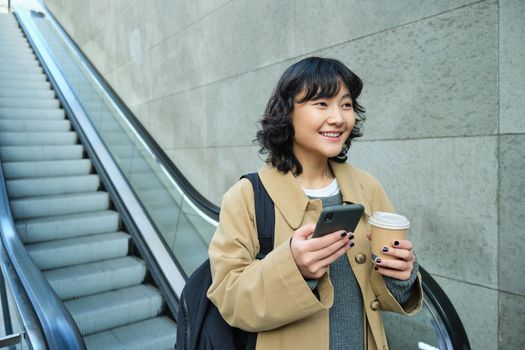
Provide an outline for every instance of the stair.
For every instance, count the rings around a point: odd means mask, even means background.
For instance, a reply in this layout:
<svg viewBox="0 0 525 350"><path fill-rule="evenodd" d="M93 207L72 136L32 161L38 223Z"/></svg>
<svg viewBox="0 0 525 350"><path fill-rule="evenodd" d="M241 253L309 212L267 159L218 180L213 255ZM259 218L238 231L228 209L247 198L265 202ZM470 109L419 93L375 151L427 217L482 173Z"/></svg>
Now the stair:
<svg viewBox="0 0 525 350"><path fill-rule="evenodd" d="M121 225L119 213L113 210L109 194L105 192L100 180L70 124L45 74L13 17L9 15L0 15L0 120L0 156L12 213L18 233L35 265L40 269L77 324L88 349L174 349L177 325L168 315L162 295L158 289L147 281L147 268L145 262L129 253L134 241ZM116 122L104 118L96 123L111 136L111 143L126 156L131 152L124 145L127 137ZM147 185L156 179L138 176ZM91 88L86 85L85 92L91 94ZM146 168L147 164L129 164ZM95 102L89 106L96 110Z"/></svg>

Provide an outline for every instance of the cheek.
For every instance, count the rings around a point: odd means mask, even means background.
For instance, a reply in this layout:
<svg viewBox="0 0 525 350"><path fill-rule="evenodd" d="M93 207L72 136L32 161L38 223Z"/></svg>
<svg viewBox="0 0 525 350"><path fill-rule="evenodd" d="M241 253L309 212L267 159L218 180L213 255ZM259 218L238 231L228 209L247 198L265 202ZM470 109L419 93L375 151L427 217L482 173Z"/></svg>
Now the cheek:
<svg viewBox="0 0 525 350"><path fill-rule="evenodd" d="M356 121L355 115L352 111L345 119L346 119L346 123L347 125L348 131L351 131L355 125Z"/></svg>

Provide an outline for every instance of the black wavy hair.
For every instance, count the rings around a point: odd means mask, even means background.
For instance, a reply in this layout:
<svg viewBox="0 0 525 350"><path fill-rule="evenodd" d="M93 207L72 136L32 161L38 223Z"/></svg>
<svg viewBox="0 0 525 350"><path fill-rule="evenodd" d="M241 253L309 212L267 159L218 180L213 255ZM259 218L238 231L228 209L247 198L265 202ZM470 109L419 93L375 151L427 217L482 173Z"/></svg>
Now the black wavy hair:
<svg viewBox="0 0 525 350"><path fill-rule="evenodd" d="M260 122L262 127L255 136L261 147L259 151L260 154L268 154L266 162L270 163L280 171L285 173L291 170L296 176L302 173L302 166L293 153L293 141L294 133L291 116L294 106L294 99L303 92L305 96L296 102L301 103L320 98L329 98L338 94L341 82L347 87L351 96L356 117L356 123L344 145L340 154L329 159L339 162L345 162L347 158L346 154L350 147L353 138L362 136L362 130L365 119L365 110L357 101L363 86L363 81L341 62L335 59L316 57L309 57L298 62L289 67L282 75L266 106L265 113Z"/></svg>

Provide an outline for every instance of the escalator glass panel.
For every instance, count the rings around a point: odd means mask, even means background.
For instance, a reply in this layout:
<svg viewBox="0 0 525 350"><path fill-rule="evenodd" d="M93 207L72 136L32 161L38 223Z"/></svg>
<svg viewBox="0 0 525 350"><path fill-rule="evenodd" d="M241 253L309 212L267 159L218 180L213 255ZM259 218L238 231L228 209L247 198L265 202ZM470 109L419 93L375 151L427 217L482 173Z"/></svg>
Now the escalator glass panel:
<svg viewBox="0 0 525 350"><path fill-rule="evenodd" d="M385 328L390 349L395 350L419 349L423 350L452 349L448 340L448 336L432 306L425 299L421 311L414 316L409 317L389 312L384 312L383 317Z"/></svg>

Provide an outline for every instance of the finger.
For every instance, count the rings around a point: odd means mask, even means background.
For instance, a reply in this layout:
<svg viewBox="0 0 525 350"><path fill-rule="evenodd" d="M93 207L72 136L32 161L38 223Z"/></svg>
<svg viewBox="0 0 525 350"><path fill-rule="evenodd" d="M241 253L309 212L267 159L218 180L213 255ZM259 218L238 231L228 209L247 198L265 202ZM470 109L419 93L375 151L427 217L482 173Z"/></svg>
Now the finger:
<svg viewBox="0 0 525 350"><path fill-rule="evenodd" d="M352 248L355 244L355 239L353 234L352 234L350 235L349 236L349 247Z"/></svg>
<svg viewBox="0 0 525 350"><path fill-rule="evenodd" d="M403 260L385 259L378 258L375 262L377 266L379 266L383 268L391 269L401 271L410 271L410 273L413 268L413 266L412 262L408 262Z"/></svg>
<svg viewBox="0 0 525 350"><path fill-rule="evenodd" d="M411 241L407 240L395 240L393 241L392 242L392 246L396 248L411 250L413 249L413 245Z"/></svg>
<svg viewBox="0 0 525 350"><path fill-rule="evenodd" d="M326 256L325 258L320 260L317 264L314 264L320 269L325 268L334 262L348 251L349 247L349 245L345 244L330 255Z"/></svg>
<svg viewBox="0 0 525 350"><path fill-rule="evenodd" d="M310 253L313 254L315 260L320 261L325 259L331 256L344 247L345 251L349 249L352 242L351 243L347 236L339 241L337 241L330 245L322 249L312 252Z"/></svg>
<svg viewBox="0 0 525 350"><path fill-rule="evenodd" d="M329 252L327 247L327 249L322 251L318 251L314 253L310 252L300 261L298 265L300 270L302 271L303 276L314 276L319 274L322 275L328 264L325 260L336 259L349 249L349 245L344 242L341 246L341 242L338 242L331 247ZM325 256L320 254L329 254Z"/></svg>
<svg viewBox="0 0 525 350"><path fill-rule="evenodd" d="M369 241L370 240L371 241L372 236L372 232L370 231L366 233L366 235Z"/></svg>
<svg viewBox="0 0 525 350"><path fill-rule="evenodd" d="M353 237L353 233L348 233L344 230L340 230L329 234L309 240L309 246L312 251L319 250L323 249L339 241L347 239L347 237Z"/></svg>
<svg viewBox="0 0 525 350"><path fill-rule="evenodd" d="M383 254L407 261L411 261L414 260L414 255L412 251L412 250L393 248L384 247L382 251Z"/></svg>
<svg viewBox="0 0 525 350"><path fill-rule="evenodd" d="M305 240L314 232L315 228L315 224L311 223L310 223L301 227L294 232L294 238L300 240Z"/></svg>
<svg viewBox="0 0 525 350"><path fill-rule="evenodd" d="M384 276L386 276L400 280L408 280L412 274L404 270L403 272L399 271L376 266L374 269L379 273Z"/></svg>

